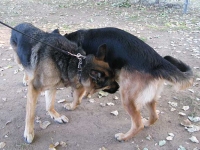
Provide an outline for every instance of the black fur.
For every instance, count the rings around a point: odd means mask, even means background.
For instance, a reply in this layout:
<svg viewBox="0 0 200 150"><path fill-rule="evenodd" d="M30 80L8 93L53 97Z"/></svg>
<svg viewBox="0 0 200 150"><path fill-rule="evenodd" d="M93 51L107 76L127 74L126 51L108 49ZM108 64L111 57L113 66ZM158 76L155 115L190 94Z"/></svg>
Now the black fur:
<svg viewBox="0 0 200 150"><path fill-rule="evenodd" d="M65 35L66 38L80 45L86 51L86 55L91 54L96 54L99 45L103 44L107 44L107 53L105 59L113 70L119 70L123 68L129 71L134 71L136 70L142 73L151 74L155 78L163 78L172 82L179 82L183 80L191 77L192 73L191 69L187 66L184 74L182 69L185 64L183 63L181 64L181 68L178 68L180 61L175 61L178 63L171 63L172 59L169 60L168 58L163 59L154 49L141 40L135 36L127 32L116 28L108 27L106 28L93 29L85 30L79 30Z"/></svg>
<svg viewBox="0 0 200 150"><path fill-rule="evenodd" d="M11 45L16 48L16 53L19 58L20 62L26 70L33 70L37 67L38 63L48 58L52 59L61 74L61 79L65 85L69 84L77 76L78 72L78 68L77 68L79 60L75 57L61 52L56 49L45 44L43 44L22 34L12 30L10 41ZM64 37L60 35L58 28L51 33L45 32L37 28L29 23L23 23L16 26L15 29L20 31L36 39L60 49L67 51L73 54L79 53L85 56L85 53L82 48L77 46L77 44L68 40ZM84 65L82 65L81 80L87 80L90 76L91 70L95 71L101 75L101 71L92 68L99 68L91 63L94 55L88 55L84 61ZM110 69L109 72L109 77L100 76L101 81L95 81L97 84L95 88L99 89L109 85L118 84L116 83L112 83L111 79L115 77L113 73ZM118 86L116 85L115 89L117 90Z"/></svg>

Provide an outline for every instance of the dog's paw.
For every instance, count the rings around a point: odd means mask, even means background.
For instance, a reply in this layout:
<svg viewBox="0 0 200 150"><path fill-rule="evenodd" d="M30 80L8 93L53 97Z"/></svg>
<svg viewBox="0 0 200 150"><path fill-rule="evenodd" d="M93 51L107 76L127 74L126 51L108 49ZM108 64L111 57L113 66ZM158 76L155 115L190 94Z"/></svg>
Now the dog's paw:
<svg viewBox="0 0 200 150"><path fill-rule="evenodd" d="M22 81L24 86L28 86L28 80L23 79L23 81Z"/></svg>
<svg viewBox="0 0 200 150"><path fill-rule="evenodd" d="M24 135L24 140L28 143L30 144L30 142L31 144L34 138L34 131L30 133L27 133L25 130Z"/></svg>
<svg viewBox="0 0 200 150"><path fill-rule="evenodd" d="M144 127L149 127L150 125L150 121L148 119L144 118L142 118L142 121L144 125Z"/></svg>
<svg viewBox="0 0 200 150"><path fill-rule="evenodd" d="M115 138L119 141L121 142L124 141L124 137L125 137L123 133L117 133L116 135L115 133Z"/></svg>
<svg viewBox="0 0 200 150"><path fill-rule="evenodd" d="M64 115L59 116L61 117L53 118L56 122L61 123L68 123L69 121L69 119Z"/></svg>
<svg viewBox="0 0 200 150"><path fill-rule="evenodd" d="M75 109L72 104L73 103L66 103L64 106L65 109L70 110L74 110Z"/></svg>

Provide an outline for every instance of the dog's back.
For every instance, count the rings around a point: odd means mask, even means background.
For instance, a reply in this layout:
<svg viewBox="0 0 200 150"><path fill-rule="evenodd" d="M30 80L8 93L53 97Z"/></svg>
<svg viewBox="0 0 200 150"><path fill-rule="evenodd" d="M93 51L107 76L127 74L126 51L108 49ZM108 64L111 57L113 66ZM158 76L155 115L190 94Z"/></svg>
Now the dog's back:
<svg viewBox="0 0 200 150"><path fill-rule="evenodd" d="M21 32L23 32L21 33L20 33L14 30L12 30L11 34L10 43L16 53L19 60L20 60L19 64L20 62L24 67L28 67L30 64L30 58L32 46L33 48L37 43L37 41L28 37L28 36L30 36L34 38L39 40L45 36L46 34L45 32L33 26L32 24L28 23L22 23L13 28L15 29ZM23 35L22 33L27 34L25 35Z"/></svg>
<svg viewBox="0 0 200 150"><path fill-rule="evenodd" d="M169 81L174 83L181 82L181 84L185 84L181 87L188 87L184 85L191 85L192 71L190 67L180 61L176 61L187 67L187 70L182 70L172 63L167 59L163 59L154 49L144 42L135 36L125 31L115 28L109 27L107 28L103 28L84 30L79 30L65 35L66 38L77 43L81 45L86 52L86 54L95 54L98 46L104 43L107 45L107 53L105 61L109 63L110 67L115 70L119 70L124 69L131 72L136 71L147 74L150 74L153 78L157 78L157 79L161 78ZM186 83L181 81L186 81Z"/></svg>

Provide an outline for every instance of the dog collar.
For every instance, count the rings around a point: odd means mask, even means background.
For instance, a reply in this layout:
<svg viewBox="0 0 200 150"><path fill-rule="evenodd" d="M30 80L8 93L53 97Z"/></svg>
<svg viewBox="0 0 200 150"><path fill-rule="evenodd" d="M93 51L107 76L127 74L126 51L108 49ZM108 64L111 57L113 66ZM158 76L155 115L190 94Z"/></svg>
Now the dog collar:
<svg viewBox="0 0 200 150"><path fill-rule="evenodd" d="M77 57L79 61L78 64L78 77L80 84L81 82L81 77L83 65L84 61L86 57ZM79 54L78 52L77 56Z"/></svg>

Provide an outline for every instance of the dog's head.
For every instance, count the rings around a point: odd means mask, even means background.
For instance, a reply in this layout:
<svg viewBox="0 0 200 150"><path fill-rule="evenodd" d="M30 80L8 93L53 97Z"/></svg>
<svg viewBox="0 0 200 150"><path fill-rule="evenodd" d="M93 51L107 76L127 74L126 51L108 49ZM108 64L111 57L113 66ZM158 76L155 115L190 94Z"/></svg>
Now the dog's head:
<svg viewBox="0 0 200 150"><path fill-rule="evenodd" d="M98 50L95 56L93 55L87 55L85 64L82 70L82 74L81 81L84 87L88 88L88 92L93 91L92 93L96 92L100 90L103 90L110 93L114 93L118 90L119 86L115 80L115 74L113 70L109 67L108 63L104 61L104 60L106 53L106 44L102 44L104 45L99 46Z"/></svg>

